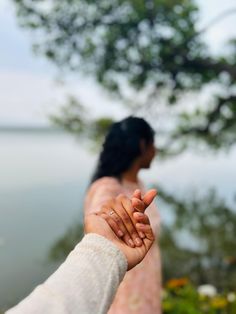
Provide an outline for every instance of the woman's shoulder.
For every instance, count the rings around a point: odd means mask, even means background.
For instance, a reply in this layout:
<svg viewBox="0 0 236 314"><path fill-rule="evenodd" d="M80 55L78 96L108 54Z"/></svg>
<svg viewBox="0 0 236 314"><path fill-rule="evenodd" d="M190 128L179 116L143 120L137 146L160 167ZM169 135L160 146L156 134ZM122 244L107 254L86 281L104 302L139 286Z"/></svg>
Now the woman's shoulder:
<svg viewBox="0 0 236 314"><path fill-rule="evenodd" d="M120 183L118 179L114 177L110 177L106 176L98 179L91 184L90 189L91 191L95 189L97 189L101 187L120 187Z"/></svg>
<svg viewBox="0 0 236 314"><path fill-rule="evenodd" d="M98 179L92 183L87 191L85 199L85 208L89 208L94 207L94 208L104 200L108 198L115 197L119 194L121 193L122 188L119 182L116 178L110 177L103 177Z"/></svg>

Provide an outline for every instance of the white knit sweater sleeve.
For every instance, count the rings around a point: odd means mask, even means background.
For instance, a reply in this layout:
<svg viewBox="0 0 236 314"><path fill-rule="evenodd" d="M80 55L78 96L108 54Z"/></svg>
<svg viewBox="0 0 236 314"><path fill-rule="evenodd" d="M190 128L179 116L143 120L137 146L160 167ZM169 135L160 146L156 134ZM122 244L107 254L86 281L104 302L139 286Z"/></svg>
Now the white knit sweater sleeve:
<svg viewBox="0 0 236 314"><path fill-rule="evenodd" d="M127 262L123 253L111 242L105 238L96 234L88 234L83 239L68 256L66 260L43 284L38 286L29 296L13 308L5 312L8 314L61 314L69 313L94 314L107 313L117 289L127 270Z"/></svg>

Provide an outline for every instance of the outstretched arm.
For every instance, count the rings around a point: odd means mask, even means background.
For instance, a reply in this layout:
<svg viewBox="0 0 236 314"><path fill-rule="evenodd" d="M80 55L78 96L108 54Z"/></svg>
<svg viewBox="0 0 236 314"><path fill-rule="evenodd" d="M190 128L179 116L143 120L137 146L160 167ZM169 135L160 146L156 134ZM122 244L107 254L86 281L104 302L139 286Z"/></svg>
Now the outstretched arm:
<svg viewBox="0 0 236 314"><path fill-rule="evenodd" d="M142 214L134 219L139 223L136 230L142 230L146 236L144 243L141 247L131 248L116 236L103 218L96 214L86 215L85 224L85 228L88 233L69 255L65 262L49 277L45 283L39 286L25 299L15 307L9 310L6 314L37 314L41 313L48 314L81 313L85 314L100 313L107 313L117 289L127 270L133 267L142 260L153 243L154 237L148 220L146 216Z"/></svg>
<svg viewBox="0 0 236 314"><path fill-rule="evenodd" d="M88 234L83 239L68 256L66 260L43 284L38 286L30 295L15 307L9 310L6 314L64 314L69 313L73 314L78 313L88 314L97 313L106 313L112 301L117 289L127 270L127 262L124 255L112 242L97 234Z"/></svg>

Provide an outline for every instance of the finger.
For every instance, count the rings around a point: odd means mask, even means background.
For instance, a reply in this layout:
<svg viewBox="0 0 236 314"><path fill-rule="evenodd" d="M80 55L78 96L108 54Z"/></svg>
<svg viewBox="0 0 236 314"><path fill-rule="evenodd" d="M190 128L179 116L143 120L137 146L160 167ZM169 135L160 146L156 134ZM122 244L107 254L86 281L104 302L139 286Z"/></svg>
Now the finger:
<svg viewBox="0 0 236 314"><path fill-rule="evenodd" d="M141 192L140 189L136 189L133 194L133 197L138 199L142 200Z"/></svg>
<svg viewBox="0 0 236 314"><path fill-rule="evenodd" d="M105 213L101 213L100 215L102 218L106 220L106 221L109 225L113 231L116 235L119 233L119 228L116 223L109 215Z"/></svg>
<svg viewBox="0 0 236 314"><path fill-rule="evenodd" d="M135 198L132 198L132 206L142 214L144 212L145 208L145 206L143 202ZM145 238L145 234L142 232L138 232L139 235L141 239ZM135 216L134 217L135 219Z"/></svg>
<svg viewBox="0 0 236 314"><path fill-rule="evenodd" d="M131 245L133 247L135 246L134 243L131 238L128 231L125 226L122 220L119 215L114 211L116 210L111 210L114 212L110 216L115 222L116 223L119 230L119 236L124 238L124 242L128 245ZM122 236L121 234L122 232Z"/></svg>
<svg viewBox="0 0 236 314"><path fill-rule="evenodd" d="M116 213L114 210L110 209L110 212L106 212L106 215L107 213L109 217L110 216L111 220L112 218L114 222L115 222L117 226L117 230L118 230L116 234L119 237L123 237L126 231L123 226L123 223L122 223L120 218Z"/></svg>
<svg viewBox="0 0 236 314"><path fill-rule="evenodd" d="M144 232L145 235L148 240L153 241L154 241L155 238L151 227L148 223L148 225L139 223L137 223L136 226L137 230ZM144 240L145 242L145 239Z"/></svg>
<svg viewBox="0 0 236 314"><path fill-rule="evenodd" d="M137 212L136 211L133 215L134 217L138 224L139 223L144 224L148 224L150 225L149 217L145 214Z"/></svg>
<svg viewBox="0 0 236 314"><path fill-rule="evenodd" d="M157 191L156 189L152 189L150 190L144 195L143 200L144 203L147 208L152 202L156 196L157 195Z"/></svg>
<svg viewBox="0 0 236 314"><path fill-rule="evenodd" d="M133 215L135 220L137 220L135 221L141 223L146 224L150 224L150 222L148 216L143 213L137 212L136 211ZM145 238L145 234L141 231L138 231L139 236L143 239Z"/></svg>
<svg viewBox="0 0 236 314"><path fill-rule="evenodd" d="M105 213L101 213L100 217L101 216L105 221L106 219L106 221L111 228L115 234L117 234L119 229L118 225L116 223L110 216ZM133 248L135 247L135 246L132 240L130 242L129 240L126 244Z"/></svg>
<svg viewBox="0 0 236 314"><path fill-rule="evenodd" d="M116 226L115 230L113 227L113 230L118 237L123 237L124 242L128 245L132 247L136 246L134 244L134 243L131 238L128 231L123 223L122 219L120 217L116 212L115 209L112 209L105 206L103 206L102 213L103 213L109 216L111 218L108 220L106 220L107 222L111 227L115 225L114 224L112 221L112 226L110 225L111 219L115 222ZM115 207L115 203L113 203L114 207L113 208Z"/></svg>
<svg viewBox="0 0 236 314"><path fill-rule="evenodd" d="M138 199L140 198L135 196L137 196L139 195L139 193L141 198L141 194L140 190L135 190L135 191L133 195L132 201L133 207L137 210L141 212L144 212L145 210L151 203L157 194L157 192L155 189L151 189L153 190L149 190L144 196L143 199Z"/></svg>
<svg viewBox="0 0 236 314"><path fill-rule="evenodd" d="M119 195L117 198L117 200L115 208L116 212L118 213L122 220L132 239L137 246L141 246L143 244L141 239L138 234L135 227L135 223L136 223L133 217L134 208L133 207L131 202L127 197L123 195Z"/></svg>
<svg viewBox="0 0 236 314"><path fill-rule="evenodd" d="M144 233L139 235L135 227L136 220L135 222L134 219L132 215L134 211L134 209L131 202L126 196L122 195L119 195L117 199L117 204L119 208L119 212L121 216L127 230L128 230L129 234L133 240L136 246L141 246L143 243L141 239L145 237Z"/></svg>
<svg viewBox="0 0 236 314"><path fill-rule="evenodd" d="M139 199L135 197L134 197L130 200L132 201L132 205L136 210L140 212L144 212L145 208L146 210L146 204L145 206L144 202Z"/></svg>

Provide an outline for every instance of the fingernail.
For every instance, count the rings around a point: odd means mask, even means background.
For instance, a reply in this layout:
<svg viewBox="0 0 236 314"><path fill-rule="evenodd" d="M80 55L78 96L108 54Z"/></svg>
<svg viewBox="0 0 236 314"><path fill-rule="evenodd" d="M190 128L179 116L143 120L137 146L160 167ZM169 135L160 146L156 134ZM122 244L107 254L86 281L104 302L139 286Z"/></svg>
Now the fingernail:
<svg viewBox="0 0 236 314"><path fill-rule="evenodd" d="M143 232L141 230L139 233L140 238L143 238L141 239L145 238L145 236Z"/></svg>
<svg viewBox="0 0 236 314"><path fill-rule="evenodd" d="M140 212L136 212L136 215L141 218L142 216L143 218L144 214Z"/></svg>
<svg viewBox="0 0 236 314"><path fill-rule="evenodd" d="M121 237L124 235L122 231L120 229L118 232L118 236Z"/></svg>
<svg viewBox="0 0 236 314"><path fill-rule="evenodd" d="M129 241L128 241L131 247L135 247L134 243L130 238Z"/></svg>
<svg viewBox="0 0 236 314"><path fill-rule="evenodd" d="M138 246L142 245L142 241L138 238L137 239L136 237L135 242Z"/></svg>

